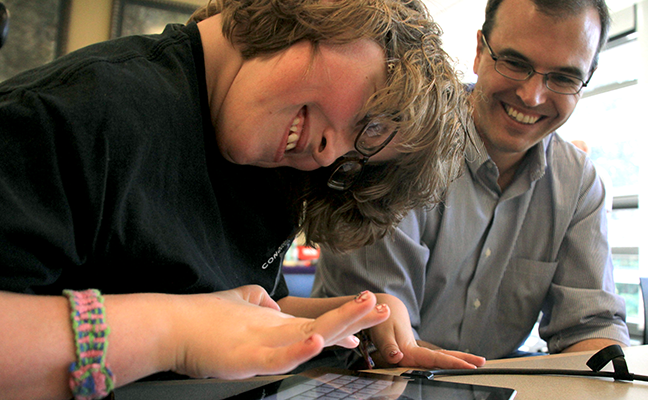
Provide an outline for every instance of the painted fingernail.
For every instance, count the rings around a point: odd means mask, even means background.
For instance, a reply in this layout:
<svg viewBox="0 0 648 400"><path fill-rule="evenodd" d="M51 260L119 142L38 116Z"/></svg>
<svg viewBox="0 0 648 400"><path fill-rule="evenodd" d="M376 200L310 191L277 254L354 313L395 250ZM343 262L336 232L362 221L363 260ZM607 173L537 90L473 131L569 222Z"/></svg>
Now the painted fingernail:
<svg viewBox="0 0 648 400"><path fill-rule="evenodd" d="M359 303L360 303L368 299L369 298L367 289L364 291L360 293L355 297L355 301Z"/></svg>
<svg viewBox="0 0 648 400"><path fill-rule="evenodd" d="M400 351L396 350L394 350L390 352L389 355L390 357L394 357L400 353Z"/></svg>
<svg viewBox="0 0 648 400"><path fill-rule="evenodd" d="M379 313L383 313L388 311L388 306L385 304L377 304L376 307L376 311Z"/></svg>
<svg viewBox="0 0 648 400"><path fill-rule="evenodd" d="M360 342L359 338L358 338L355 336L350 336L357 347L357 344L358 346Z"/></svg>

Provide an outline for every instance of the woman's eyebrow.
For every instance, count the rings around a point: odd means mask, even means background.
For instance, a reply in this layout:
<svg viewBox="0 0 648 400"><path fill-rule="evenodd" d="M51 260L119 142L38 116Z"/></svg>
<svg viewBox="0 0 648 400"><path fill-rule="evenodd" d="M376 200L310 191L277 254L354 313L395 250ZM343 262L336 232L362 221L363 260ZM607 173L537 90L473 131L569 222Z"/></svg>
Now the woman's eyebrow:
<svg viewBox="0 0 648 400"><path fill-rule="evenodd" d="M356 124L357 127L362 127L368 123L371 119L370 114L368 113L361 117L356 117L355 120L357 121Z"/></svg>

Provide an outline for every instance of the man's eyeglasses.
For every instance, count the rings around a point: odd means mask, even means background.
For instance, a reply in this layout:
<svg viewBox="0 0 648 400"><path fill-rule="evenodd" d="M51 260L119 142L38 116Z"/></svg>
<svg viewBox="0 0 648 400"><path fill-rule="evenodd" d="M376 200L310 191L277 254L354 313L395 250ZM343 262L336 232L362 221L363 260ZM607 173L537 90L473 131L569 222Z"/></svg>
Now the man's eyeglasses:
<svg viewBox="0 0 648 400"><path fill-rule="evenodd" d="M388 122L383 122L381 118L380 120L372 120L363 127L356 138L354 145L356 151L348 153L338 159L334 165L332 173L327 183L328 187L336 190L343 191L349 189L359 178L369 157L376 154L389 144L397 132L395 125Z"/></svg>
<svg viewBox="0 0 648 400"><path fill-rule="evenodd" d="M524 81L536 74L543 75L545 87L554 92L560 94L571 95L579 93L589 82L592 75L586 81L574 76L562 73L555 72L543 73L536 71L532 65L522 60L505 56L496 56L483 33L481 37L488 50L490 56L495 62L495 70L504 77L517 81Z"/></svg>

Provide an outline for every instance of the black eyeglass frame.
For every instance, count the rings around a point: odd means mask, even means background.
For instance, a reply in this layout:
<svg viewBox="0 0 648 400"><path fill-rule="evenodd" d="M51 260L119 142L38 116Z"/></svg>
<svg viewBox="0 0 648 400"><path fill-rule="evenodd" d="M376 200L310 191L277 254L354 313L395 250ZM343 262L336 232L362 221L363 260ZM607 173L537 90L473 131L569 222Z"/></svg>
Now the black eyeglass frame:
<svg viewBox="0 0 648 400"><path fill-rule="evenodd" d="M327 182L327 186L332 189L340 191L345 191L352 187L358 180L362 174L365 165L370 157L376 154L386 147L391 141L398 131L395 128L386 139L379 145L374 148L370 151L362 148L359 144L362 137L375 121L372 120L364 126L358 134L354 142L355 152L348 153L338 159L333 166L333 170ZM337 175L348 174L343 170L348 167L355 168L354 172L344 180L340 179L334 179Z"/></svg>
<svg viewBox="0 0 648 400"><path fill-rule="evenodd" d="M481 37L484 44L485 44L490 56L495 63L494 66L495 71L507 78L516 81L526 81L536 74L543 76L543 83L547 89L555 93L565 95L574 95L580 93L584 87L586 87L590 81L593 75L591 72L589 78L585 81L578 77L571 75L558 72L553 72L543 73L536 71L534 67L524 60L514 59L504 56L497 56L486 39L486 35L482 32ZM505 74L497 68L497 64L501 59L506 61L511 60L521 64L527 64L529 71L525 78L521 79L514 78ZM580 88L575 92L563 92L552 89L549 85L549 76L563 76L575 79L581 82Z"/></svg>

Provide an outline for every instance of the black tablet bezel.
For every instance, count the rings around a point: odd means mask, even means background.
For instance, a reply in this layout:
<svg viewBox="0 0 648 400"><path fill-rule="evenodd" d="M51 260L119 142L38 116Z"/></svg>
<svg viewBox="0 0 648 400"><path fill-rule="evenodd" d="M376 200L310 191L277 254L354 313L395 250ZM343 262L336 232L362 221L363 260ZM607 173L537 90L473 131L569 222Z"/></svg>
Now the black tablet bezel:
<svg viewBox="0 0 648 400"><path fill-rule="evenodd" d="M459 395L464 392L468 395L477 391L488 395L488 397L478 397L484 400L509 400L515 397L516 391L510 388L486 386L425 379L423 378L407 378L403 377L330 368L317 368L253 389L225 399L226 400L243 400L266 399L273 399L275 395L285 392L289 389L310 380L317 380L317 377L325 374L332 373L349 376L353 376L377 380L384 380L396 383L401 383L406 382L409 388L413 385L420 385L421 388L426 387L436 387L457 390ZM458 396L455 398L462 398Z"/></svg>

